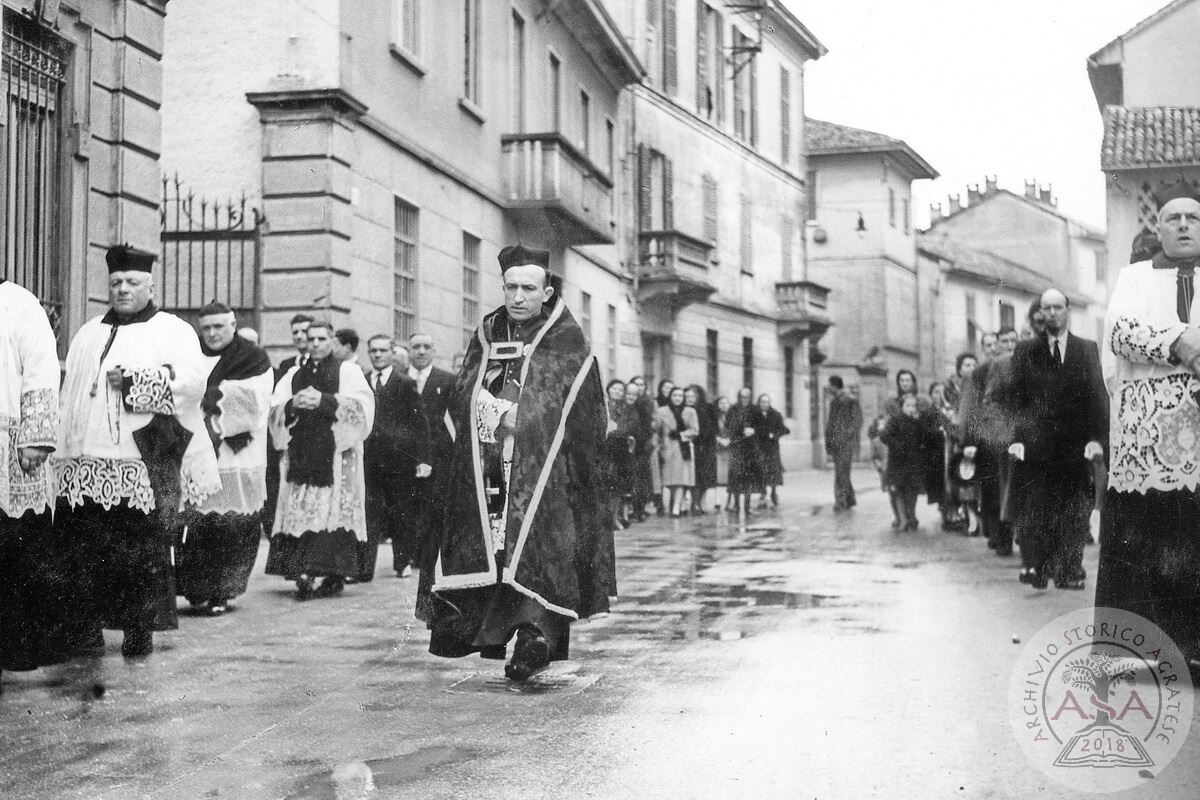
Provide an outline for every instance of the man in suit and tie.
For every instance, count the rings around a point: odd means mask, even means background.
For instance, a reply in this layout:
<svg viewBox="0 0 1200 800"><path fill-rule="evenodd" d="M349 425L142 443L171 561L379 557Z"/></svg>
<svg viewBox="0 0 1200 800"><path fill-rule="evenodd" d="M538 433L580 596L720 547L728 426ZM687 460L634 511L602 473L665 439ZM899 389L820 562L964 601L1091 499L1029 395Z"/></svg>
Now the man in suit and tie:
<svg viewBox="0 0 1200 800"><path fill-rule="evenodd" d="M1024 567L1019 580L1036 588L1045 588L1051 579L1059 589L1083 589L1087 578L1081 561L1094 500L1089 485L1092 460L1103 458L1108 432L1108 401L1096 343L1069 333L1069 301L1062 292L1052 288L1041 295L1041 309L1045 319L1046 338L1036 337L1021 342L1012 356L1015 438L1008 452L1018 460L1014 478L1022 488L1013 519Z"/></svg>
<svg viewBox="0 0 1200 800"><path fill-rule="evenodd" d="M414 381L397 369L393 361L392 340L387 335L377 334L368 340L368 356L372 367L366 371L367 382L375 393L376 407L374 426L365 442L364 457L365 500L367 541L361 543L359 582L368 582L372 579L376 563L378 544L388 537L392 540L393 566L398 578L410 576L417 552L419 486L431 475L430 436L424 407Z"/></svg>
<svg viewBox="0 0 1200 800"><path fill-rule="evenodd" d="M434 522L440 518L443 505L438 487L445 478L444 474L452 451L454 436L448 421L448 406L455 384L455 375L433 365L436 348L432 335L419 332L410 337L408 347L410 365L407 373L416 383L417 389L421 396L429 426L433 472L432 479L425 482L422 492L422 534L420 540L424 544Z"/></svg>

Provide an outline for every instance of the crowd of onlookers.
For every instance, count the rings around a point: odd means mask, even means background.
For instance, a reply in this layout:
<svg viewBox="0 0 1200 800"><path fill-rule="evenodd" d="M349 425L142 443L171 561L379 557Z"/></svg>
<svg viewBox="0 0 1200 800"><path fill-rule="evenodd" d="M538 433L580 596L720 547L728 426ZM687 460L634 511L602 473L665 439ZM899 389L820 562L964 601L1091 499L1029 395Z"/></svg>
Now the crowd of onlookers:
<svg viewBox="0 0 1200 800"><path fill-rule="evenodd" d="M709 509L751 514L752 495L761 494L760 507L779 504L776 489L783 482L779 438L789 433L781 414L771 406L770 396L761 393L755 402L750 387L740 389L733 404L723 395L712 401L700 385L678 386L669 380L660 381L655 397L648 396L643 378L635 377L626 382L614 378L607 384L608 426L605 453L605 474L614 503L614 523L619 529L646 518L649 507L659 516L705 515Z"/></svg>

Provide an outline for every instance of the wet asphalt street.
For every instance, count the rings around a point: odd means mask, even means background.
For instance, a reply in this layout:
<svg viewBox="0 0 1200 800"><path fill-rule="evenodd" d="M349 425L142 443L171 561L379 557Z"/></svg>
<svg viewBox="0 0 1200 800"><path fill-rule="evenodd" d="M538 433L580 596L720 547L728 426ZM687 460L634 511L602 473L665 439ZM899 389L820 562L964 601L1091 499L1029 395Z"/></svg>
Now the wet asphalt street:
<svg viewBox="0 0 1200 800"><path fill-rule="evenodd" d="M121 659L118 634L109 633L107 653L36 673L5 673L0 705L0 798L332 799L419 798L916 798L1083 797L1048 780L1022 756L1009 721L1007 685L1022 642L1056 616L1090 603L1093 592L1034 591L1016 583L1017 560L996 558L979 540L939 532L933 507L921 506L922 529L896 534L872 471L858 470L859 507L849 515L831 513L831 473L789 473L780 509L755 515L742 527L712 513L697 519L657 519L618 533L619 598L610 616L574 628L572 659L521 688L504 681L501 661L435 660L426 654L427 634L411 613L415 579L392 578L385 546L375 583L350 587L342 598L296 603L291 584L256 573L236 612L218 620L182 615L179 631L157 636L157 653L142 662ZM1121 797L1200 798L1200 725L1194 720L1183 752L1153 780ZM1084 565L1094 574L1097 548L1090 547Z"/></svg>

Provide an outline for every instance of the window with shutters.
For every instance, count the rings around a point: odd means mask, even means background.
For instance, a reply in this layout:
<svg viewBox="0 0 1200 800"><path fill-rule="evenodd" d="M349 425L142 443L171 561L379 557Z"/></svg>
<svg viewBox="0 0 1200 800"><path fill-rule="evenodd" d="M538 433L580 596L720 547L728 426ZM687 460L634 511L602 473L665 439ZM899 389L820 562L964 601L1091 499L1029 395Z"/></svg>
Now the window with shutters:
<svg viewBox="0 0 1200 800"><path fill-rule="evenodd" d="M794 234L792 217L786 215L781 215L779 225L781 249L780 254L781 261L780 266L780 273L783 280L787 281L791 279L793 266L793 242Z"/></svg>
<svg viewBox="0 0 1200 800"><path fill-rule="evenodd" d="M696 39L696 105L698 114L707 120L719 123L723 117L722 103L724 96L723 86L724 70L722 23L719 13L705 2L697 2Z"/></svg>
<svg viewBox="0 0 1200 800"><path fill-rule="evenodd" d="M526 41L525 22L522 16L514 10L512 14L510 37L511 96L512 98L511 115L512 133L525 132L526 86L525 62L526 58Z"/></svg>
<svg viewBox="0 0 1200 800"><path fill-rule="evenodd" d="M791 73L785 68L781 66L780 75L780 114L781 126L780 130L781 136L781 163L787 165L791 159L792 130L791 125Z"/></svg>
<svg viewBox="0 0 1200 800"><path fill-rule="evenodd" d="M591 100L589 94L584 90L580 90L580 145L582 152L590 158L591 156Z"/></svg>
<svg viewBox="0 0 1200 800"><path fill-rule="evenodd" d="M704 239L715 247L718 243L719 231L719 222L718 211L719 205L718 186L716 181L711 175L705 174L702 178L703 192L703 233Z"/></svg>
<svg viewBox="0 0 1200 800"><path fill-rule="evenodd" d="M889 224L892 228L897 226L896 215L896 198L894 188L888 186L888 214Z"/></svg>
<svg viewBox="0 0 1200 800"><path fill-rule="evenodd" d="M552 52L549 55L549 84L548 91L550 96L551 130L561 133L562 125L561 112L562 94L561 61L557 55Z"/></svg>
<svg viewBox="0 0 1200 800"><path fill-rule="evenodd" d="M966 306L966 337L969 348L974 348L978 334L978 327L976 321L976 297L974 293L967 293L965 298Z"/></svg>
<svg viewBox="0 0 1200 800"><path fill-rule="evenodd" d="M479 300L480 239L464 231L462 237L462 314L463 350L467 348L473 337L476 326L480 323Z"/></svg>
<svg viewBox="0 0 1200 800"><path fill-rule="evenodd" d="M662 48L663 62L662 69L663 83L662 88L664 92L670 95L676 95L678 87L678 53L677 24L677 0L661 0L663 4L662 13Z"/></svg>
<svg viewBox="0 0 1200 800"><path fill-rule="evenodd" d="M752 207L751 199L743 194L740 198L740 227L739 260L741 272L749 275L753 274Z"/></svg>
<svg viewBox="0 0 1200 800"><path fill-rule="evenodd" d="M903 231L906 236L911 234L911 200L907 198L903 202L902 221L903 227Z"/></svg>
<svg viewBox="0 0 1200 800"><path fill-rule="evenodd" d="M607 307L607 362L609 375L615 377L617 373L618 322L617 309L615 305L609 304Z"/></svg>
<svg viewBox="0 0 1200 800"><path fill-rule="evenodd" d="M417 281L418 275L419 210L397 197L394 202L394 334L396 339L406 341L416 330L418 299Z"/></svg>
<svg viewBox="0 0 1200 800"><path fill-rule="evenodd" d="M753 349L754 345L752 337L743 337L742 342L742 363L743 369L742 380L743 386L753 389L754 383L754 356Z"/></svg>
<svg viewBox="0 0 1200 800"><path fill-rule="evenodd" d="M63 201L62 159L64 114L63 100L70 75L68 69L69 44L49 31L5 6L3 10L3 54L0 84L4 88L6 112L0 121L4 153L0 161L0 186L4 187L0 205L0 279L9 279L34 293L45 307L57 337L64 308L66 271L62 267L64 247L62 236L71 204Z"/></svg>
<svg viewBox="0 0 1200 800"><path fill-rule="evenodd" d="M816 170L807 170L805 182L805 194L806 220L816 220L818 211L817 196L818 174Z"/></svg>
<svg viewBox="0 0 1200 800"><path fill-rule="evenodd" d="M758 141L758 128L756 99L757 91L757 58L751 58L741 63L734 79L733 94L733 131L735 137L756 147ZM752 43L750 39L735 28L733 32L733 43L735 48L749 48Z"/></svg>
<svg viewBox="0 0 1200 800"><path fill-rule="evenodd" d="M479 58L480 44L479 40L480 14L480 0L464 0L464 83L463 94L464 98L478 105L480 101L480 73Z"/></svg>
<svg viewBox="0 0 1200 800"><path fill-rule="evenodd" d="M615 123L610 119L606 119L605 124L606 138L605 142L606 154L606 159L605 163L610 179L615 177L616 142L615 137ZM616 191L609 193L610 197L615 197Z"/></svg>
<svg viewBox="0 0 1200 800"><path fill-rule="evenodd" d="M1011 328L1015 328L1015 308L1013 304L1002 301L999 302L1000 329Z"/></svg>
<svg viewBox="0 0 1200 800"><path fill-rule="evenodd" d="M673 229L673 185L672 162L661 153L643 145L639 145L639 230L644 231L660 231Z"/></svg>
<svg viewBox="0 0 1200 800"><path fill-rule="evenodd" d="M396 20L395 43L396 47L403 52L415 57L421 56L421 24L422 0L395 0L396 4L395 13Z"/></svg>
<svg viewBox="0 0 1200 800"><path fill-rule="evenodd" d="M661 88L661 56L662 52L660 39L661 29L659 18L661 9L661 0L648 0L645 4L646 14L645 39L646 43L646 57L644 62L646 66L647 76L650 84Z"/></svg>
<svg viewBox="0 0 1200 800"><path fill-rule="evenodd" d="M715 400L719 392L719 332L714 329L706 329L706 388L711 398Z"/></svg>
<svg viewBox="0 0 1200 800"><path fill-rule="evenodd" d="M586 292L582 292L580 306L580 325L589 345L593 341L592 318L592 297L590 293Z"/></svg>

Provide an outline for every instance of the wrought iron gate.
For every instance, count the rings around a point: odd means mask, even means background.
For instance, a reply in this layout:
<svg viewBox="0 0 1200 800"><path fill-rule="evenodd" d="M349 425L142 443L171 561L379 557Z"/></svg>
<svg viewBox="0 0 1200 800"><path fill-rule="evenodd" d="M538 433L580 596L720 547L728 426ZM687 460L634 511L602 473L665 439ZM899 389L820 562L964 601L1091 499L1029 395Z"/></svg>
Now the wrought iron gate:
<svg viewBox="0 0 1200 800"><path fill-rule="evenodd" d="M0 183L4 193L0 208L0 274L31 291L42 301L60 339L64 294L62 262L64 257L60 229L63 204L61 186L62 132L59 111L67 78L68 44L50 31L4 7L3 14L2 79L5 111L2 121L3 157L0 161Z"/></svg>
<svg viewBox="0 0 1200 800"><path fill-rule="evenodd" d="M261 261L261 236L264 219L260 209L249 207L244 195L237 201L212 202L186 190L178 176L163 178L163 200L161 208L161 261L156 267L156 282L161 307L194 323L202 306L215 299L235 310L239 324L257 326L259 317L259 280Z"/></svg>

